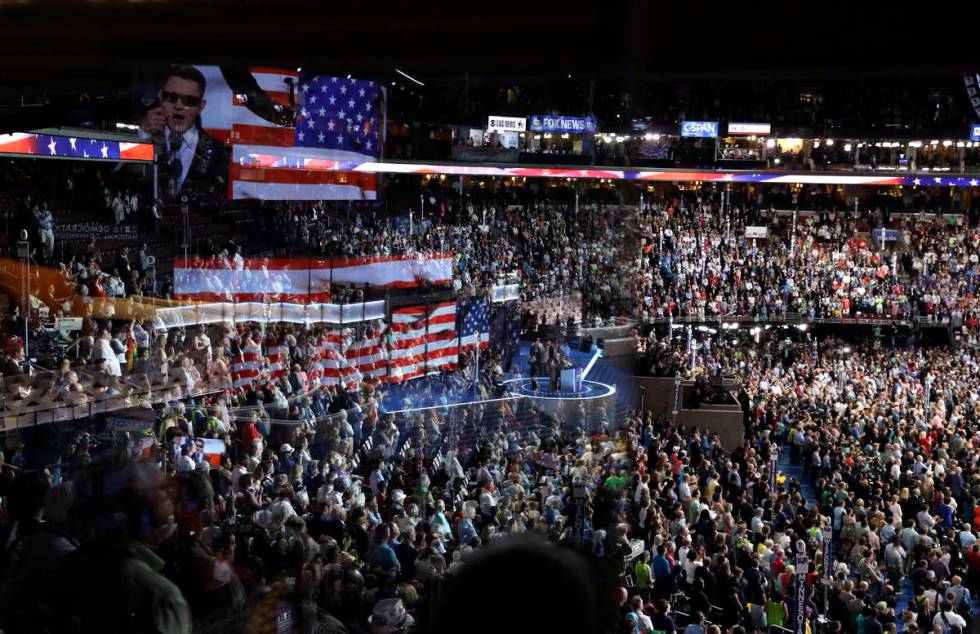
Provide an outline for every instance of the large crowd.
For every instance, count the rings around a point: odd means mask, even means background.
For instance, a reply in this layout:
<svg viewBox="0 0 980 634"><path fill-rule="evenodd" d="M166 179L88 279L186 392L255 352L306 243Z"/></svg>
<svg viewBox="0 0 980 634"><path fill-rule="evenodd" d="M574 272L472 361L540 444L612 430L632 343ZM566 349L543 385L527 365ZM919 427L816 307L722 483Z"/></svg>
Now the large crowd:
<svg viewBox="0 0 980 634"><path fill-rule="evenodd" d="M676 196L644 202L643 207L602 204L581 204L500 199L479 209L471 204L420 222L380 215L357 214L349 223L311 208L290 208L277 216L276 225L289 244L303 244L313 253L333 257L382 256L443 252L455 255L454 290L462 295L485 293L490 286L518 279L525 304L541 299L582 298L576 320L596 325L622 318L646 320L671 316L703 319L722 316L773 318L795 313L811 318L873 318L949 320L954 326L977 322L975 297L978 233L973 218L910 214L892 216L877 209L860 212L821 212L800 214L794 223L791 213L762 209L757 204L723 205L717 195L681 191ZM546 323L566 320L554 303L539 318ZM876 240L871 233L886 227L901 239ZM746 227L764 227L765 237L746 238Z"/></svg>
<svg viewBox="0 0 980 634"><path fill-rule="evenodd" d="M744 442L726 449L716 434L673 426L671 417L636 411L609 427L603 411L581 425L535 408L529 399L499 398L508 363L499 346L428 378L393 386L345 369L329 352L330 327L318 324L223 323L172 328L153 319L153 291L140 283L150 262L121 250L103 264L130 272L132 284L109 294L98 247L90 242L82 255L38 282L33 316L79 315L83 324L59 363L27 372L23 314L7 316L3 362L4 421L20 427L0 465L0 626L6 631L271 631L285 624L309 632L501 631L512 616L540 628L611 632L707 634L789 628L801 614L811 629L858 634L901 631L959 634L971 623L980 574L979 383L974 346L931 348L749 338L745 330L696 339L687 350L655 328L641 346L655 351L667 375L683 368L698 386L720 375L737 377L744 414ZM632 206L533 201L446 209L425 220L356 213L350 220L309 206L292 208L271 219L288 243L322 256L391 256L438 250L455 255L454 292L466 296L515 279L520 286L527 336L546 324L602 323L621 317L636 319L806 316L948 320L976 344L977 228L942 218L828 213L792 215L685 193ZM492 592L506 588L514 610L491 608ZM384 328L367 323L344 335L353 341ZM869 232L885 225L900 239L882 244ZM18 424L38 412L61 412L35 425ZM347 289L337 296L363 301L371 290ZM812 561L806 576L793 569L800 554ZM765 237L745 238L746 227L765 227Z"/></svg>
<svg viewBox="0 0 980 634"><path fill-rule="evenodd" d="M592 193L579 204L559 195L548 197L517 190L460 198L447 191L429 199L427 213L395 215L370 207L344 213L320 203L278 205L263 211L262 235L278 236L277 248L262 255L286 255L302 259L320 257L381 257L441 252L454 256L452 291L462 296L487 294L491 286L519 282L524 303L556 299L537 317L546 324L567 319L566 306L582 307L575 320L596 325L619 319L737 316L771 318L797 312L805 317L873 317L947 319L954 325L976 323L977 218L975 213L953 217L881 211L880 205L857 212L838 210L828 196L804 190L790 198L776 190L755 199L736 192L734 204L723 204L724 191L709 187L648 196L642 205L626 205ZM30 199L18 204L18 223L32 226L38 263L49 265L58 275L39 276L32 287L33 307L45 316L95 314L105 298L173 297L175 285L160 275L149 245L103 249L91 239L59 254L51 247L59 239L46 200ZM220 259L230 268L240 267L243 257L253 257L246 244L217 244L197 262ZM337 302L359 301L381 289L338 285L328 290ZM882 242L871 234L882 227L895 231L900 240ZM120 204L145 214L135 197L120 191ZM763 227L766 235L758 239L745 238L746 227ZM795 222L787 211L795 205L817 211L801 213Z"/></svg>
<svg viewBox="0 0 980 634"><path fill-rule="evenodd" d="M701 340L693 376L737 375L745 418L744 443L730 452L709 432L673 427L670 417L632 413L613 431L568 425L521 400L450 406L444 397L460 388L445 377L423 382L389 406L369 385L312 388L297 364L285 379L240 391L193 396L182 378L152 410L147 427L122 444L107 442L100 423L23 430L24 444L3 468L0 488L6 501L0 595L5 631L60 630L69 617L85 632L96 626L135 631L183 631L216 623L285 619L303 631L395 632L452 630L489 588L483 575L524 588L525 580L492 576L494 556L536 539L538 558L567 547L583 555L595 585L583 595L591 604L568 608L588 631L630 632L792 629L800 609L810 627L854 634L882 631L962 632L968 626L980 577L977 509L980 390L976 357L944 348L851 346L836 340L789 342L772 338L748 347L743 339ZM221 382L224 344L198 333L182 342L155 341L146 359L165 358L188 359L174 367L194 368L195 359L210 360ZM798 480L780 471L771 489L770 471L781 453L802 467ZM304 345L285 331L274 334L300 359ZM490 632L504 617L490 617L465 628ZM794 562L803 553L813 562L806 576L795 575ZM822 528L831 529L832 562L822 542ZM122 587L113 571L131 571ZM103 362L102 373L112 377L115 364ZM429 401L443 406L403 411ZM527 621L567 618L540 614Z"/></svg>

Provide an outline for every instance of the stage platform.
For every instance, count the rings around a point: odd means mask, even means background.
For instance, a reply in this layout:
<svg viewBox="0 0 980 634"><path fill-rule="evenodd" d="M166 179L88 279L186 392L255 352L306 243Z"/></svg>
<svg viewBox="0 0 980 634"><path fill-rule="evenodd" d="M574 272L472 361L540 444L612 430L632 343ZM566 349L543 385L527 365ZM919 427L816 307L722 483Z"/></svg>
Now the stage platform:
<svg viewBox="0 0 980 634"><path fill-rule="evenodd" d="M542 389L542 384L549 380L538 380L538 389L532 389L531 385L532 381L530 378L509 379L503 383L509 394L531 397L538 399L565 400L583 400L605 398L615 395L616 391L616 386L583 379L580 392Z"/></svg>
<svg viewBox="0 0 980 634"><path fill-rule="evenodd" d="M598 359L586 379L581 381L581 389L577 391L560 390L550 391L550 377L537 377L537 390L531 387L532 379L528 376L530 343L522 341L512 363L512 371L503 383L508 394L532 401L536 409L556 416L564 426L579 426L589 431L604 431L604 426L615 425L621 412L617 406L617 386L611 381L599 381L603 373L602 358ZM594 352L583 352L576 346L566 350L574 366L586 368L593 357Z"/></svg>

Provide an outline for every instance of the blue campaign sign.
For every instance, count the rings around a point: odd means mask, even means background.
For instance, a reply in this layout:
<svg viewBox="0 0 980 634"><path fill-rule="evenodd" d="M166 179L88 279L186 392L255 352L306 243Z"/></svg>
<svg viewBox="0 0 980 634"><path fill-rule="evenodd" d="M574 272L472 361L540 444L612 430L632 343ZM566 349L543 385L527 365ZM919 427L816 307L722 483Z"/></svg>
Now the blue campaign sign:
<svg viewBox="0 0 980 634"><path fill-rule="evenodd" d="M898 231L893 229L876 229L874 232L875 237L881 242L892 241L898 241Z"/></svg>
<svg viewBox="0 0 980 634"><path fill-rule="evenodd" d="M594 134L598 131L594 117L575 117L556 115L531 115L530 128L533 131L587 134Z"/></svg>
<svg viewBox="0 0 980 634"><path fill-rule="evenodd" d="M718 121L681 121L681 137L688 137L713 138L718 138Z"/></svg>
<svg viewBox="0 0 980 634"><path fill-rule="evenodd" d="M980 141L980 124L975 124L971 126L970 141Z"/></svg>

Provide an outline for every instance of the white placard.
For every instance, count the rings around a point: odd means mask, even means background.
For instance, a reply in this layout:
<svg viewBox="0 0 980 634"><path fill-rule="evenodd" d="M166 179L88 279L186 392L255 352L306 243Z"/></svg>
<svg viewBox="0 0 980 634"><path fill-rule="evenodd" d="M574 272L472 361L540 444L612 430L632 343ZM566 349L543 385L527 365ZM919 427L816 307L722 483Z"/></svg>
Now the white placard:
<svg viewBox="0 0 980 634"><path fill-rule="evenodd" d="M745 231L745 237L752 239L766 239L768 234L768 229L764 226L746 226Z"/></svg>
<svg viewBox="0 0 980 634"><path fill-rule="evenodd" d="M499 131L522 132L526 132L526 118L520 117L506 117L491 115L488 118L488 122L487 131Z"/></svg>
<svg viewBox="0 0 980 634"><path fill-rule="evenodd" d="M728 135L769 135L771 132L771 124L767 123L737 123L733 122L728 124Z"/></svg>

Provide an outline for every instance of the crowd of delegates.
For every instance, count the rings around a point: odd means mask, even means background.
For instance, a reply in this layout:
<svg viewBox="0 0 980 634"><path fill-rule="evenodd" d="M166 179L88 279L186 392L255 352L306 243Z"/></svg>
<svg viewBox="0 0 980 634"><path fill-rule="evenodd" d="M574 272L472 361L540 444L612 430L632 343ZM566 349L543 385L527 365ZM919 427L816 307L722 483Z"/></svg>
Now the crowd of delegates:
<svg viewBox="0 0 980 634"><path fill-rule="evenodd" d="M53 369L34 368L33 374L25 373L25 349L17 342L3 354L4 413L17 415L102 402L111 409L218 393L215 406L220 413L218 431L227 430L238 408L259 408L274 419L301 420L337 411L334 403L347 389L364 383L365 389L357 398L358 405L373 409L377 400L391 394L386 408L393 409L449 404L449 396L476 380L476 351L463 350L459 366L446 373L443 387L429 385L424 382L407 382L408 387L392 392L383 382L367 377L345 356L349 345L381 330L381 324L372 323L342 330L296 324L273 324L266 327L244 323L166 329L158 320L144 319L121 323L85 317L78 339L78 359L73 363L66 357ZM479 367L490 388L503 379L502 358L496 347L482 353ZM382 355L391 354L387 339L377 342ZM247 367L248 375L236 371Z"/></svg>
<svg viewBox="0 0 980 634"><path fill-rule="evenodd" d="M523 301L581 295L581 313L575 316L589 323L623 317L645 318L679 316L700 318L727 315L774 317L790 312L813 317L877 316L899 318L919 316L951 320L955 325L977 320L976 291L978 230L965 216L951 224L945 217L912 215L888 217L874 211L800 214L794 230L791 216L746 205L723 211L717 196L688 193L664 200L647 201L641 210L620 205L573 205L538 201L491 205L485 210L472 205L413 225L409 233L407 219L357 213L349 223L316 211L316 206L281 213L278 224L290 243L304 244L315 253L331 256L384 256L444 251L456 254L455 290L464 294L481 292L513 275L520 281ZM903 239L880 244L869 232L883 226L895 229ZM747 225L767 228L767 238L755 240L744 237ZM542 314L545 322L564 321L568 314Z"/></svg>
<svg viewBox="0 0 980 634"><path fill-rule="evenodd" d="M409 222L408 218L356 213L349 223L317 210L316 206L289 209L277 216L276 225L290 243L303 244L317 254L340 257L372 257L437 252L451 252L457 257L455 290L464 294L474 293L515 276L520 281L522 299L527 302L580 290L588 296L586 309L592 314L607 317L619 310L616 301L625 290L617 273L622 272L621 263L629 260L629 247L636 243L630 215L617 205L583 204L577 212L574 205L542 201L510 201L502 197L482 206L471 203L428 219Z"/></svg>
<svg viewBox="0 0 980 634"><path fill-rule="evenodd" d="M870 237L856 235L874 228L867 217L850 214L800 215L794 229L790 215L744 213L722 214L717 206L679 199L665 205L653 205L642 221L642 243L629 274L637 314L646 318L676 316L701 318L728 315L779 317L789 312L811 317L880 317L949 319L954 325L977 324L976 288L978 268L975 246L980 238L976 227L950 223L944 218L906 218L897 223L904 248L890 242L878 247ZM768 238L756 240L744 238L745 227L755 224L767 227Z"/></svg>
<svg viewBox="0 0 980 634"><path fill-rule="evenodd" d="M762 631L769 625L790 627L800 609L814 629L820 613L831 632L932 631L937 634L965 632L980 579L980 509L978 359L945 349L848 347L833 340L822 341L815 360L808 342L797 345L772 339L755 346L718 340L699 354L696 375L737 374L745 413L744 442L728 451L713 432L678 428L654 413L631 414L617 430L572 426L535 410L528 400L389 414L374 405L369 386L333 390L325 416L314 403L296 403L295 425L271 424L259 412L225 419L226 400L181 402L175 393L140 442L96 452L88 435L65 443L56 474L37 470L37 438L13 461L25 470L17 474L4 464L0 476L5 512L0 599L5 631L27 631L39 624L58 630L70 618L81 632L99 627L122 631L179 631L236 614L255 621L279 619L288 603L293 624L312 632L313 622L337 632L491 631L512 613L461 623L494 583L527 591L531 601L552 594L529 586L519 563L485 579L482 571L519 536L542 543L577 549L590 562L592 593L578 588L590 605L577 632ZM782 451L804 465L804 481L778 476L775 496L770 491L771 458ZM812 563L800 606L793 562L805 550ZM820 548L822 527L832 529L833 568ZM195 337L185 354L198 354L208 346ZM222 453L204 449L209 438L221 440ZM530 621L563 618L544 610ZM587 485L580 505L576 500L577 484Z"/></svg>
<svg viewBox="0 0 980 634"><path fill-rule="evenodd" d="M681 192L665 199L648 198L643 207L590 203L578 205L537 198L511 199L503 196L438 211L422 222L378 211L358 210L348 217L315 204L287 206L269 215L270 232L280 236L285 253L301 257L376 257L444 252L455 257L453 291L462 296L484 294L494 285L519 282L523 303L558 299L537 317L544 323L564 322L568 316L592 325L619 318L708 317L723 315L774 317L794 312L813 317L930 317L968 325L978 322L975 296L980 236L973 215L950 223L945 217L875 213L829 212L799 215L794 230L791 215L761 209L756 203L737 197L737 206L723 210L716 192ZM50 314L85 315L100 298L171 296L174 288L158 279L146 245L133 254L126 247L106 256L92 240L69 260L56 265L61 278L40 280L33 290L35 305ZM222 260L228 268L242 268L243 245L228 244L197 261ZM378 289L339 286L331 290L338 301L356 301L378 295ZM902 239L881 244L869 232L883 226L894 229ZM755 240L744 237L747 225L767 228L767 238ZM44 206L38 206L39 227L46 222Z"/></svg>
<svg viewBox="0 0 980 634"><path fill-rule="evenodd" d="M970 620L980 577L980 514L979 360L944 348L848 346L832 339L796 344L767 339L756 345L739 339L700 340L694 376L735 375L740 381L745 424L742 446L725 449L715 433L679 428L653 413L633 414L613 431L594 420L577 427L535 410L530 401L494 401L449 408L448 396L461 390L463 378L451 375L385 399L382 389L367 382L323 387L316 379L316 335L285 327L195 330L154 338L146 323L103 332L92 337L93 383L78 388L78 370L67 364L47 376L51 385L17 384L22 401L37 393L70 402L102 395L144 405L138 391L163 390L151 427L115 447L101 447L99 422L85 434L27 430L24 444L0 473L5 515L0 593L4 631L61 630L70 618L78 631L184 631L212 620L287 618L310 631L315 623L350 632L490 630L502 617L461 625L467 600L487 600L476 574L517 536L574 547L586 555L595 584L594 609L584 631L636 632L789 626L801 610L815 628L817 613L827 617L829 631L859 634L888 630L962 632ZM231 372L236 349L262 339L287 345L289 372L273 379L271 358L262 358L256 384L236 390ZM769 470L780 451L804 465L804 481L778 476L775 496L770 493ZM813 563L800 606L792 562L804 549ZM819 547L822 527L832 529L833 569ZM685 367L690 358L657 340ZM586 484L586 496L576 503L577 484ZM196 397L202 386L220 390L233 389ZM429 402L436 407L394 414ZM500 583L527 584L504 575Z"/></svg>
<svg viewBox="0 0 980 634"><path fill-rule="evenodd" d="M745 446L711 464L704 461L705 448L685 438L658 459L671 470L669 477L630 464L622 486L627 535L644 535L649 549L632 566L640 593L628 603L640 630L673 629L675 622L659 601L681 590L689 600L686 614L702 614L722 626L761 630L773 625L792 629L798 609L829 619L822 627L853 633L893 631L964 632L973 620L976 593L980 587L980 505L980 474L977 463L980 447L980 384L976 378L980 360L968 352L911 347L890 350L870 345L853 348L829 338L818 346L771 341L757 347L737 338L697 344L696 376L738 375L746 425ZM766 468L775 440L803 470L804 480L770 496ZM805 605L798 605L794 560L803 546L812 563L806 576ZM830 528L833 560L825 559L821 532ZM675 354L675 367L686 367L690 357Z"/></svg>

